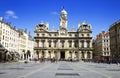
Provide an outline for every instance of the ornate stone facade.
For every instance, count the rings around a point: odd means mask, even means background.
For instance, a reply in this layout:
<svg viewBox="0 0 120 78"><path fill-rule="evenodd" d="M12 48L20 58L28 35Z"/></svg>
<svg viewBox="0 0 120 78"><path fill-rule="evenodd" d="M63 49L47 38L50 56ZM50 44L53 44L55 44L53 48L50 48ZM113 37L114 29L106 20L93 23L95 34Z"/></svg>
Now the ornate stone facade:
<svg viewBox="0 0 120 78"><path fill-rule="evenodd" d="M34 47L34 51L38 57L39 58L46 58L48 59L55 58L59 60L61 59L62 60L79 59L77 60L91 60L92 58L92 30L90 25L85 23L84 21L81 25L79 24L78 23L78 27L77 31L71 30L73 31L69 31L67 27L67 21L68 23L67 15L67 11L66 13L65 9L62 9L60 16L60 26L59 30L56 31L52 30L54 31L49 31L48 28L48 24L41 23L37 25L36 26L34 32L34 43L35 41Z"/></svg>

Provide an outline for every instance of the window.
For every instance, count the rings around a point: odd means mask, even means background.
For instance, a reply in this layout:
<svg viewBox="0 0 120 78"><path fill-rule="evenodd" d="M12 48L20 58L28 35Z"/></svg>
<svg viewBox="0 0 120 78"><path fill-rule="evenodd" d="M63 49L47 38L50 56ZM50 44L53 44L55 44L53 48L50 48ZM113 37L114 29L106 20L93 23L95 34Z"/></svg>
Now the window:
<svg viewBox="0 0 120 78"><path fill-rule="evenodd" d="M39 47L39 41L37 40L36 39L37 47Z"/></svg>
<svg viewBox="0 0 120 78"><path fill-rule="evenodd" d="M62 47L63 49L64 46L64 41L63 40L61 41Z"/></svg>
<svg viewBox="0 0 120 78"><path fill-rule="evenodd" d="M74 41L74 47L78 47L78 41Z"/></svg>
<svg viewBox="0 0 120 78"><path fill-rule="evenodd" d="M4 39L4 34L3 36L3 41Z"/></svg>
<svg viewBox="0 0 120 78"><path fill-rule="evenodd" d="M82 59L84 59L84 52L80 53L82 54Z"/></svg>
<svg viewBox="0 0 120 78"><path fill-rule="evenodd" d="M44 51L42 51L42 56L44 59Z"/></svg>
<svg viewBox="0 0 120 78"><path fill-rule="evenodd" d="M42 41L42 46L44 49L44 41Z"/></svg>
<svg viewBox="0 0 120 78"><path fill-rule="evenodd" d="M46 36L44 35L46 34L42 34L42 37Z"/></svg>
<svg viewBox="0 0 120 78"><path fill-rule="evenodd" d="M87 34L88 37L91 35Z"/></svg>
<svg viewBox="0 0 120 78"><path fill-rule="evenodd" d="M82 35L83 38L84 36L84 34L80 34Z"/></svg>
<svg viewBox="0 0 120 78"><path fill-rule="evenodd" d="M106 51L106 48L104 48L104 51Z"/></svg>
<svg viewBox="0 0 120 78"><path fill-rule="evenodd" d="M51 42L49 42L49 47L51 47Z"/></svg>
<svg viewBox="0 0 120 78"><path fill-rule="evenodd" d="M53 35L56 36L56 34Z"/></svg>
<svg viewBox="0 0 120 78"><path fill-rule="evenodd" d="M70 36L72 36L71 32L69 35Z"/></svg>
<svg viewBox="0 0 120 78"><path fill-rule="evenodd" d="M64 46L64 42L62 42L62 49Z"/></svg>
<svg viewBox="0 0 120 78"><path fill-rule="evenodd" d="M56 47L56 42L54 42L54 47Z"/></svg>
<svg viewBox="0 0 120 78"><path fill-rule="evenodd" d="M91 55L89 51L87 54L87 58L90 59L91 56L89 55Z"/></svg>
<svg viewBox="0 0 120 78"><path fill-rule="evenodd" d="M80 47L84 48L84 41L81 42L82 46Z"/></svg>
<svg viewBox="0 0 120 78"><path fill-rule="evenodd" d="M69 47L72 47L72 41L69 41Z"/></svg>
<svg viewBox="0 0 120 78"><path fill-rule="evenodd" d="M109 55L109 52L107 52L107 55Z"/></svg>
<svg viewBox="0 0 120 78"><path fill-rule="evenodd" d="M75 34L75 37L77 37L77 34Z"/></svg>
<svg viewBox="0 0 120 78"><path fill-rule="evenodd" d="M88 40L87 44L87 48L91 47L90 46L90 42Z"/></svg>
<svg viewBox="0 0 120 78"><path fill-rule="evenodd" d="M39 36L38 32L37 35L38 36Z"/></svg>

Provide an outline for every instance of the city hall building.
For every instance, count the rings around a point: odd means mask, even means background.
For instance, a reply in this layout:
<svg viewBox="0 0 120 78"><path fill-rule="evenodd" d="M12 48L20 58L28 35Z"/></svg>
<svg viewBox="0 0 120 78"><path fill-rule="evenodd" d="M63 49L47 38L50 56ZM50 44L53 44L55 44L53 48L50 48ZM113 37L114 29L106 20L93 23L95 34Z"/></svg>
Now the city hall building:
<svg viewBox="0 0 120 78"><path fill-rule="evenodd" d="M53 30L52 31L48 30L48 25L49 27L48 23L44 24L44 23L37 24L34 31L34 40L35 44L34 47L34 51L36 55L37 58L44 58L49 59L54 58L58 60L67 60L71 59L86 60L91 60L92 58L92 32L91 25L84 22L80 25L81 24L78 24L78 28L76 32L73 27L72 31L68 30L67 25L68 21L67 17L67 13L64 8L63 8L60 14L60 22L59 29L57 31Z"/></svg>

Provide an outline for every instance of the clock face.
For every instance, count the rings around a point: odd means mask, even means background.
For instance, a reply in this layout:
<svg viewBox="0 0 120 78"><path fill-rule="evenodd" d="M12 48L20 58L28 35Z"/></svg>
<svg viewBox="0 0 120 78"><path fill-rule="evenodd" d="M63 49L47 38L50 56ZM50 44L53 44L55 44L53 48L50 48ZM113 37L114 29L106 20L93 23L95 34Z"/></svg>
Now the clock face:
<svg viewBox="0 0 120 78"><path fill-rule="evenodd" d="M66 30L62 30L60 31L61 35L65 35L66 34Z"/></svg>
<svg viewBox="0 0 120 78"><path fill-rule="evenodd" d="M62 26L64 27L65 26L65 22L62 22Z"/></svg>

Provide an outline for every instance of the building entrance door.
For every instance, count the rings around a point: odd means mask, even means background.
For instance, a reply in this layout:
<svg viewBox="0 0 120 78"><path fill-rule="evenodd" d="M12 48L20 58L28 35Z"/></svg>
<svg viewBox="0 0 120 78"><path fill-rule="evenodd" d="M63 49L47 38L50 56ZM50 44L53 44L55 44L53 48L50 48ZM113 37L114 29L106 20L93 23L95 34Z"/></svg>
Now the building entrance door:
<svg viewBox="0 0 120 78"><path fill-rule="evenodd" d="M60 56L61 54L61 60L64 60L65 58L65 51L61 51Z"/></svg>

